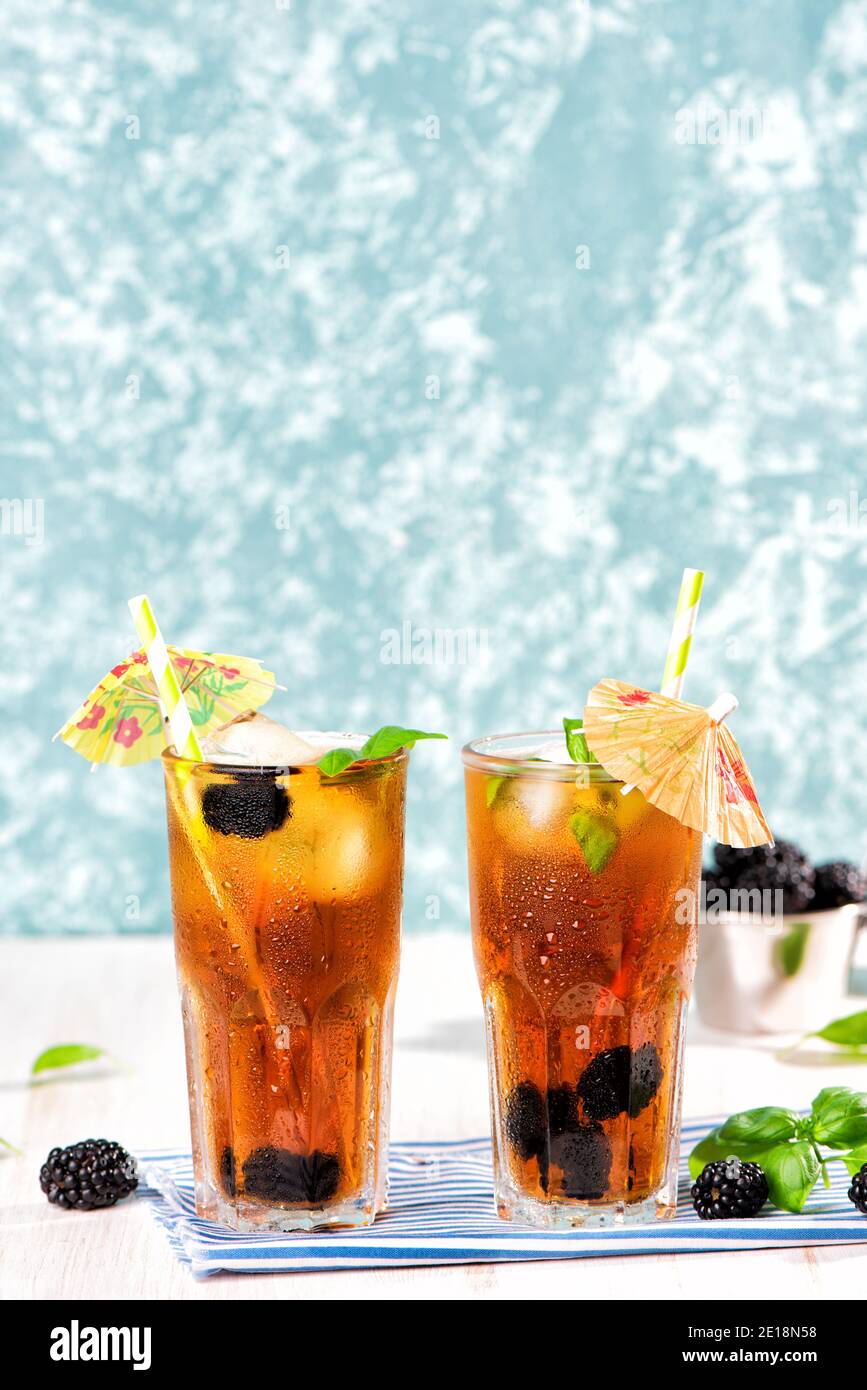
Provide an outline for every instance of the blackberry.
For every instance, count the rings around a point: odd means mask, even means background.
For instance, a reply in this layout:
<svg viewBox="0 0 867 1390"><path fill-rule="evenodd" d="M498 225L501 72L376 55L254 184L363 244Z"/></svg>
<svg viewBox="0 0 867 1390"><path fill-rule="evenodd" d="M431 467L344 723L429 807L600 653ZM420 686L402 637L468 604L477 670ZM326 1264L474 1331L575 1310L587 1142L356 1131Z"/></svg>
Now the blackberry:
<svg viewBox="0 0 867 1390"><path fill-rule="evenodd" d="M630 1071L629 1116L635 1119L654 1098L662 1081L663 1073L662 1066L656 1046L651 1043L645 1043L633 1052Z"/></svg>
<svg viewBox="0 0 867 1390"><path fill-rule="evenodd" d="M258 839L273 831L280 829L291 814L291 800L283 788L276 785L271 776L246 772L238 773L234 781L209 785L202 795L202 809L205 822L213 830L222 835L234 835L250 839Z"/></svg>
<svg viewBox="0 0 867 1390"><path fill-rule="evenodd" d="M236 1194L236 1170L234 1153L230 1145L223 1148L220 1163L220 1177L224 1190L229 1197L234 1198Z"/></svg>
<svg viewBox="0 0 867 1390"><path fill-rule="evenodd" d="M754 1217L768 1198L768 1185L766 1177L760 1165L735 1159L727 1159L707 1164L691 1188L693 1207L702 1220L721 1220Z"/></svg>
<svg viewBox="0 0 867 1390"><path fill-rule="evenodd" d="M608 1120L626 1110L629 1100L630 1050L626 1044L617 1047L600 1051L592 1059L580 1078L576 1088L577 1094L583 1105L585 1114L592 1121Z"/></svg>
<svg viewBox="0 0 867 1390"><path fill-rule="evenodd" d="M286 1149L267 1146L255 1149L243 1163L244 1193L270 1201L298 1203L307 1202L319 1206L333 1196L339 1183L340 1169L337 1156L316 1150L310 1155L293 1153Z"/></svg>
<svg viewBox="0 0 867 1390"><path fill-rule="evenodd" d="M506 1104L505 1133L511 1145L520 1158L525 1161L538 1156L544 1148L547 1136L545 1103L538 1087L532 1081L526 1080L517 1084L509 1093Z"/></svg>
<svg viewBox="0 0 867 1390"><path fill-rule="evenodd" d="M607 1189L612 1160L612 1151L607 1138L599 1125L579 1125L574 1129L553 1138L550 1144L550 1164L562 1171L561 1189L564 1196L569 1198L589 1200L601 1198Z"/></svg>
<svg viewBox="0 0 867 1390"><path fill-rule="evenodd" d="M577 1111L577 1098L575 1090L569 1085L549 1088L547 1092L547 1121L548 1131L551 1136L558 1136L575 1130L581 1126Z"/></svg>
<svg viewBox="0 0 867 1390"><path fill-rule="evenodd" d="M137 1161L119 1144L103 1139L86 1139L70 1146L52 1149L40 1171L40 1185L50 1203L66 1209L89 1210L113 1206L138 1186Z"/></svg>
<svg viewBox="0 0 867 1390"><path fill-rule="evenodd" d="M634 1119L652 1101L661 1083L662 1069L655 1044L645 1043L633 1052L627 1044L599 1052L591 1061L579 1080L576 1091L583 1105L585 1115L592 1121L608 1120L625 1111Z"/></svg>
<svg viewBox="0 0 867 1390"><path fill-rule="evenodd" d="M813 910L827 910L862 901L867 897L867 877L856 866L846 862L839 861L818 865L815 870L815 894L812 905Z"/></svg>
<svg viewBox="0 0 867 1390"><path fill-rule="evenodd" d="M849 1199L862 1214L867 1215L867 1162L853 1177L847 1194Z"/></svg>
<svg viewBox="0 0 867 1390"><path fill-rule="evenodd" d="M773 891L782 890L783 912L798 913L807 909L813 901L815 873L807 858L793 842L779 840L773 845L764 845L746 849L740 849L717 843L714 852L715 861L721 873L729 878L731 888L747 891L753 889Z"/></svg>

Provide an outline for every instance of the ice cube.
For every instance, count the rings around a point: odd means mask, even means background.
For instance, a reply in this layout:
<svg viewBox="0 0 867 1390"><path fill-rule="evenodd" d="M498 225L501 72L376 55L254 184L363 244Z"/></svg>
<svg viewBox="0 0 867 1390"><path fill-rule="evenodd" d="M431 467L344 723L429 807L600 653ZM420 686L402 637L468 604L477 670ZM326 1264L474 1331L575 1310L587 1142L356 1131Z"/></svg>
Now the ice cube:
<svg viewBox="0 0 867 1390"><path fill-rule="evenodd" d="M515 799L527 821L536 829L541 829L551 825L562 812L564 799L563 784L557 781L529 780L523 781L515 781L514 788Z"/></svg>
<svg viewBox="0 0 867 1390"><path fill-rule="evenodd" d="M541 751L542 761L570 765L572 761L565 738L558 740L553 740L545 745Z"/></svg>
<svg viewBox="0 0 867 1390"><path fill-rule="evenodd" d="M325 799L319 798L309 807L307 828L312 830L312 850L304 872L306 885L312 898L320 902L343 900L377 892L389 867L390 842L375 801L363 801L330 795Z"/></svg>
<svg viewBox="0 0 867 1390"><path fill-rule="evenodd" d="M211 733L200 742L207 761L254 766L282 767L307 764L317 761L322 752L278 722L260 713L246 712Z"/></svg>

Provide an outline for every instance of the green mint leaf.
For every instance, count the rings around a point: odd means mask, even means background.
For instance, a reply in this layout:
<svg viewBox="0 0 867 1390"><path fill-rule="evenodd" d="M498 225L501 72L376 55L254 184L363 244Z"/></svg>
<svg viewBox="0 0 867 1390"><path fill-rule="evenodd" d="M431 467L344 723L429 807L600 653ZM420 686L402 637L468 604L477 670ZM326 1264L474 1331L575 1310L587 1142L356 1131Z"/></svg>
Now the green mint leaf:
<svg viewBox="0 0 867 1390"><path fill-rule="evenodd" d="M412 749L419 740L447 739L447 734L402 728L401 726L383 726L367 740L360 751L360 755L369 758L378 758L387 756L401 748Z"/></svg>
<svg viewBox="0 0 867 1390"><path fill-rule="evenodd" d="M107 1055L104 1049L86 1044L63 1044L50 1047L42 1052L32 1064L31 1075L35 1076L43 1072L63 1068L103 1057Z"/></svg>
<svg viewBox="0 0 867 1390"><path fill-rule="evenodd" d="M583 730L583 719L574 719L564 718L563 723L567 747L570 758L577 763L593 763L597 761L590 752Z"/></svg>
<svg viewBox="0 0 867 1390"><path fill-rule="evenodd" d="M697 1178L707 1163L730 1157L736 1157L745 1162L750 1161L761 1162L767 1146L739 1143L735 1146L731 1141L725 1141L720 1138L722 1126L712 1130L691 1152L688 1162L689 1171L693 1181Z"/></svg>
<svg viewBox="0 0 867 1390"><path fill-rule="evenodd" d="M813 1133L817 1142L834 1147L860 1145L867 1140L867 1094L854 1091L846 1087L824 1088L817 1096L812 1105Z"/></svg>
<svg viewBox="0 0 867 1390"><path fill-rule="evenodd" d="M581 850L588 867L593 874L599 874L604 870L616 849L619 841L619 833L612 822L587 810L582 809L575 812L569 821L570 829Z"/></svg>
<svg viewBox="0 0 867 1390"><path fill-rule="evenodd" d="M833 1155L832 1159L840 1160L844 1163L850 1176L854 1177L859 1172L861 1168L867 1161L867 1144L864 1144L847 1153Z"/></svg>
<svg viewBox="0 0 867 1390"><path fill-rule="evenodd" d="M337 748L331 750L318 760L317 765L323 774L330 777L338 775L360 758L357 752L348 748Z"/></svg>
<svg viewBox="0 0 867 1390"><path fill-rule="evenodd" d="M734 1114L720 1128L720 1137L723 1143L737 1144L742 1143L768 1146L794 1137L798 1129L800 1117L790 1110L771 1107L764 1107Z"/></svg>
<svg viewBox="0 0 867 1390"><path fill-rule="evenodd" d="M815 1036L843 1046L850 1047L867 1046L867 1009L833 1021L817 1032L807 1036Z"/></svg>
<svg viewBox="0 0 867 1390"><path fill-rule="evenodd" d="M23 1151L12 1143L0 1137L0 1146L17 1156L23 1156Z"/></svg>
<svg viewBox="0 0 867 1390"><path fill-rule="evenodd" d="M819 1159L810 1141L805 1139L793 1143L785 1142L778 1144L767 1150L760 1162L768 1181L770 1199L774 1205L783 1210L795 1213L802 1211L807 1198L812 1190L819 1175L820 1167Z"/></svg>
<svg viewBox="0 0 867 1390"><path fill-rule="evenodd" d="M776 943L775 953L780 970L785 977L792 978L797 974L803 964L811 928L810 922L798 922L793 924L783 937Z"/></svg>
<svg viewBox="0 0 867 1390"><path fill-rule="evenodd" d="M383 726L367 740L359 751L343 748L331 750L318 760L317 765L326 776L335 776L357 761L386 757L402 748L412 749L419 740L438 739L447 739L447 734L403 728L399 726Z"/></svg>
<svg viewBox="0 0 867 1390"><path fill-rule="evenodd" d="M508 778L496 776L487 777L485 794L486 796L486 805L490 809L494 802L499 792L501 787Z"/></svg>

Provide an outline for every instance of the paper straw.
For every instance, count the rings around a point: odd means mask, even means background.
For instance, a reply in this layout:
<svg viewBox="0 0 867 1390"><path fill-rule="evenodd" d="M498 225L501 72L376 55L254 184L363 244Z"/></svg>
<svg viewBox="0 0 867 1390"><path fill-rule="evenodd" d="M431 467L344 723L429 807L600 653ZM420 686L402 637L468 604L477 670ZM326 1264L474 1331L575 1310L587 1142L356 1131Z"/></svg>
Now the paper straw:
<svg viewBox="0 0 867 1390"><path fill-rule="evenodd" d="M204 761L202 750L194 730L189 712L176 671L172 664L149 600L145 594L129 599L128 604L168 721L174 746L180 756L197 761Z"/></svg>
<svg viewBox="0 0 867 1390"><path fill-rule="evenodd" d="M685 671L687 664L703 586L704 572L692 569L684 569L663 674L660 691L665 697L681 699Z"/></svg>
<svg viewBox="0 0 867 1390"><path fill-rule="evenodd" d="M684 569L663 674L660 691L662 695L675 699L681 698L684 679L703 586L704 572L692 569ZM634 784L626 784L621 789L621 795L627 796L634 788Z"/></svg>

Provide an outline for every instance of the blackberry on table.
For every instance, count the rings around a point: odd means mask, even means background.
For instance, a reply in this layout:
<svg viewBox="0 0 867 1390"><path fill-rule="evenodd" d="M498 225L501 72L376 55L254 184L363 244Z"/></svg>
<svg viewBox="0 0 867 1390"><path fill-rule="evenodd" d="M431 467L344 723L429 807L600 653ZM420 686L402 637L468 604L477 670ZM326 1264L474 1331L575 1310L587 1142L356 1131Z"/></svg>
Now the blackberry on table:
<svg viewBox="0 0 867 1390"><path fill-rule="evenodd" d="M277 785L269 774L239 773L232 782L210 784L205 788L202 798L202 809L205 822L213 830L222 835L233 835L250 839L262 838L270 832L280 829L291 814L291 801L285 789Z"/></svg>
<svg viewBox="0 0 867 1390"><path fill-rule="evenodd" d="M827 910L862 901L867 897L867 875L863 874L855 865L844 861L835 861L816 866L814 888L816 892L811 906L814 911Z"/></svg>
<svg viewBox="0 0 867 1390"><path fill-rule="evenodd" d="M766 1177L760 1165L735 1159L727 1159L707 1164L691 1188L693 1207L702 1220L721 1220L754 1217L768 1199L768 1185Z"/></svg>
<svg viewBox="0 0 867 1390"><path fill-rule="evenodd" d="M243 1163L244 1191L247 1195L278 1202L321 1204L333 1196L339 1183L340 1171L338 1157L315 1149L310 1155L293 1153L286 1149L264 1145L252 1152Z"/></svg>
<svg viewBox="0 0 867 1390"><path fill-rule="evenodd" d="M752 889L773 891L781 890L783 897L783 912L796 913L806 910L813 901L815 872L806 855L792 842L779 840L773 845L763 845L742 850L722 844L715 845L714 856L719 871L729 879L731 888L748 891Z"/></svg>
<svg viewBox="0 0 867 1390"><path fill-rule="evenodd" d="M538 1156L544 1148L547 1136L546 1107L541 1091L533 1082L526 1080L517 1084L510 1092L506 1100L505 1130L508 1141L521 1159L525 1161Z"/></svg>
<svg viewBox="0 0 867 1390"><path fill-rule="evenodd" d="M105 1139L86 1139L70 1146L52 1149L40 1171L40 1185L50 1203L66 1209L89 1210L110 1207L134 1191L138 1184L136 1160L119 1144Z"/></svg>
<svg viewBox="0 0 867 1390"><path fill-rule="evenodd" d="M867 1163L865 1163L853 1177L847 1194L849 1199L855 1206L858 1211L867 1216Z"/></svg>
<svg viewBox="0 0 867 1390"><path fill-rule="evenodd" d="M607 1188L612 1161L612 1151L607 1138L599 1125L583 1125L553 1138L550 1144L550 1164L562 1171L561 1189L564 1196L575 1199L593 1200L603 1197Z"/></svg>

